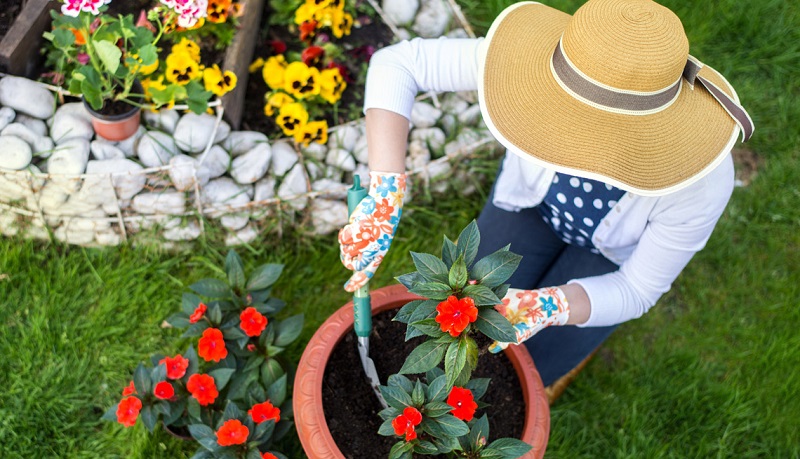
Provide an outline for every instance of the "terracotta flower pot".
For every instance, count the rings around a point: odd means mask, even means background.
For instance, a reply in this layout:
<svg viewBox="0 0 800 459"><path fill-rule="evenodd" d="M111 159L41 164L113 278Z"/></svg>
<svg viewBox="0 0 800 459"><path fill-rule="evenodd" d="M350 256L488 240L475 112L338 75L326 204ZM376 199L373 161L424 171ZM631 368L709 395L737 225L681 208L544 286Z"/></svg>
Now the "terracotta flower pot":
<svg viewBox="0 0 800 459"><path fill-rule="evenodd" d="M84 99L83 104L91 116L93 129L97 135L109 141L118 141L126 139L130 137L136 133L140 124L140 115L141 109L138 107L116 102L130 108L122 113L109 115L94 110L88 102ZM142 86L139 82L135 80L132 87L132 93L141 95L144 91Z"/></svg>
<svg viewBox="0 0 800 459"><path fill-rule="evenodd" d="M310 341L300 361L295 382L293 405L297 431L304 449L310 459L345 459L329 432L323 409L322 384L326 363L338 341L353 330L353 306L351 302L342 307L322 324ZM549 435L550 422L548 402L541 379L530 356L524 348L510 345L505 352L518 374L526 407L524 428L521 439L532 446L532 450L522 458L530 459L543 457ZM419 297L408 292L403 285L398 284L370 292L373 315L385 311L398 308Z"/></svg>

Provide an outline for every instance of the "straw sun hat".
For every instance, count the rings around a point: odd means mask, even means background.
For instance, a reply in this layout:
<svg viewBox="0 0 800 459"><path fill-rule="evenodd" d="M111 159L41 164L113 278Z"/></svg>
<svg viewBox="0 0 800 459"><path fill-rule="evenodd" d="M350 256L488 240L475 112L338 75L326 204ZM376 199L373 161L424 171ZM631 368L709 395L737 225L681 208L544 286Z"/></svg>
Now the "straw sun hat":
<svg viewBox="0 0 800 459"><path fill-rule="evenodd" d="M521 2L508 7L494 22L480 48L479 93L483 116L492 133L505 147L541 165L565 173L599 180L641 195L661 196L690 185L715 168L726 156L741 132L744 141L752 134L753 126L731 85L719 73L689 55L689 45L679 18L668 9L649 0L589 0L572 16L536 2Z"/></svg>

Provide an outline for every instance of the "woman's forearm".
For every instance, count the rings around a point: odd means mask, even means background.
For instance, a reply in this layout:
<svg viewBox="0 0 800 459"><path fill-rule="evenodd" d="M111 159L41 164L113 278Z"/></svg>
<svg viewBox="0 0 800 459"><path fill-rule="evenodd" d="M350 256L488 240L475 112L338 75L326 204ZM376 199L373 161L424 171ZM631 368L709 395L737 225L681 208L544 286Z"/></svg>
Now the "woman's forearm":
<svg viewBox="0 0 800 459"><path fill-rule="evenodd" d="M369 168L373 171L400 173L405 172L405 159L407 147L407 140L409 129L409 121L403 116L387 110L375 108L366 110L366 130L369 158Z"/></svg>

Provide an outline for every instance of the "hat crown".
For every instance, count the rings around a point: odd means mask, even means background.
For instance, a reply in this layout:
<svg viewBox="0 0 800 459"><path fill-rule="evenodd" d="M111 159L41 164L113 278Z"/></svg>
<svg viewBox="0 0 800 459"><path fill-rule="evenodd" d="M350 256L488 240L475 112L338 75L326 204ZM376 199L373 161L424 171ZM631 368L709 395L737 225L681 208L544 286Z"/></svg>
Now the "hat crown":
<svg viewBox="0 0 800 459"><path fill-rule="evenodd" d="M622 90L649 92L662 90L673 84L680 78L688 58L689 44L679 18L668 9L650 0L590 0L577 10L565 29L562 39L564 52L575 67L589 77L603 84Z"/></svg>

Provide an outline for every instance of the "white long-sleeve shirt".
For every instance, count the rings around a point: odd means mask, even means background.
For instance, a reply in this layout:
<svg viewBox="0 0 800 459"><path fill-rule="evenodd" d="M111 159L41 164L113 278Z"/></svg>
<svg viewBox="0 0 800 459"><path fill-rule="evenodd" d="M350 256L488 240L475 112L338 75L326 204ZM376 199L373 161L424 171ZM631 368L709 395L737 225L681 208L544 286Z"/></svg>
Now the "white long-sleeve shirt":
<svg viewBox="0 0 800 459"><path fill-rule="evenodd" d="M734 175L732 159L729 155L703 178L680 190L660 197L646 197L627 192L599 223L592 237L592 242L604 256L620 266L619 270L605 275L571 280L584 288L590 300L592 314L583 327L612 325L640 317L664 294L695 253L704 247L732 193ZM419 92L477 90L481 39L442 39L433 40L415 39L384 48L373 55L367 77L364 109L379 108L394 112L409 118L415 97ZM542 201L556 172L527 160L527 155L508 148L502 171L495 185L494 205L512 212L536 206Z"/></svg>

